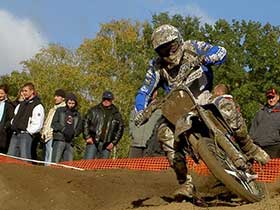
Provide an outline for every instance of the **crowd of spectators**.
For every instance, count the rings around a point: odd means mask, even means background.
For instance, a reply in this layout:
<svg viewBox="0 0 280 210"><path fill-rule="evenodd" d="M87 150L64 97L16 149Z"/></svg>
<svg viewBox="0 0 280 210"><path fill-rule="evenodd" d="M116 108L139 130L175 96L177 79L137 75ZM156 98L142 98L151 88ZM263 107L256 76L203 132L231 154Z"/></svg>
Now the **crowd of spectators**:
<svg viewBox="0 0 280 210"><path fill-rule="evenodd" d="M82 134L85 140L86 149L84 156L85 159L103 158L110 158L110 153L122 137L124 129L124 124L122 116L117 107L113 104L114 96L111 91L104 91L101 102L97 105L89 109L86 115L82 116L78 109L78 100L75 94L70 92L66 93L63 89L58 89L54 91L54 104L47 114L33 83L26 83L21 87L17 98L13 101L9 100L8 95L8 85L0 85L0 153L2 153L25 159L37 159L37 150L39 142L43 147L42 158L48 166L51 162L56 163L63 161L72 161L74 157L75 138Z"/></svg>
<svg viewBox="0 0 280 210"><path fill-rule="evenodd" d="M17 97L14 101L9 100L8 95L8 86L4 84L0 86L0 153L28 159L37 159L37 148L39 142L42 147L42 158L47 166L51 162L72 161L74 156L75 138L82 134L85 144L84 159L110 158L112 150L119 142L122 137L124 129L124 124L122 116L117 107L113 104L114 96L111 91L105 91L102 95L100 103L88 109L87 113L83 117L78 110L78 100L75 94L71 92L67 93L62 89L58 89L54 91L54 103L52 108L46 113L33 83L26 83L21 87ZM262 148L273 158L280 157L280 126L278 122L280 117L279 96L276 89L272 88L266 92L267 103L257 112L252 124L250 131L250 135L255 143ZM156 132L157 121L161 115L159 110L153 114L149 122L138 128L134 124L133 118L135 114L132 109L131 118L131 122L129 126L131 141L129 156L130 158L165 155L156 137Z"/></svg>

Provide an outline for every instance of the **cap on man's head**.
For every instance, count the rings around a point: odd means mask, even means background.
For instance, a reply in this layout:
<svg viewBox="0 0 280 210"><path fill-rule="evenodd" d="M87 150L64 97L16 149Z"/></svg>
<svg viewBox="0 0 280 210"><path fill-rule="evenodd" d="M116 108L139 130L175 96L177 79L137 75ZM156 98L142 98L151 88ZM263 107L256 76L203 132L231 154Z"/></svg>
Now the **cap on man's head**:
<svg viewBox="0 0 280 210"><path fill-rule="evenodd" d="M110 91L104 91L102 95L102 99L106 99L113 100L114 98L114 96L112 92Z"/></svg>
<svg viewBox="0 0 280 210"><path fill-rule="evenodd" d="M60 97L65 98L66 94L64 90L62 89L58 89L56 90L54 95L57 96L62 96Z"/></svg>
<svg viewBox="0 0 280 210"><path fill-rule="evenodd" d="M276 90L277 89L272 88L268 90L267 89L266 96L267 97L274 97L278 94Z"/></svg>

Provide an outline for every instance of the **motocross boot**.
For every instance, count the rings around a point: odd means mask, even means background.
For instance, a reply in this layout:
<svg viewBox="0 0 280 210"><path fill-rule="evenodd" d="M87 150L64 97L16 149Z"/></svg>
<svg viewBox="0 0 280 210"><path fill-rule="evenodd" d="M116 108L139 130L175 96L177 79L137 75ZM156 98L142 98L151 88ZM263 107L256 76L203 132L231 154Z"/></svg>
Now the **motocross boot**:
<svg viewBox="0 0 280 210"><path fill-rule="evenodd" d="M259 146L255 145L252 141L250 142L249 142L244 146L241 148L245 153L248 157L254 157L252 158L263 165L270 161L270 156L262 149Z"/></svg>
<svg viewBox="0 0 280 210"><path fill-rule="evenodd" d="M194 186L192 182L192 178L191 175L187 175L187 178L185 182L180 184L180 186L174 193L174 198L175 200L180 202L187 199L192 199L194 195L194 190L195 190Z"/></svg>
<svg viewBox="0 0 280 210"><path fill-rule="evenodd" d="M253 143L253 141L250 137L247 131L247 128L244 124L241 128L235 131L235 137L238 143L242 150L248 157L252 157L254 159L258 162L264 165L265 164L270 161L270 156L262 149L260 147Z"/></svg>
<svg viewBox="0 0 280 210"><path fill-rule="evenodd" d="M162 148L166 155L168 160L171 167L173 167L173 162L175 153L173 145L174 145L174 134L172 130L165 124L162 124L158 129L158 135L157 133L158 139L159 141L162 147Z"/></svg>

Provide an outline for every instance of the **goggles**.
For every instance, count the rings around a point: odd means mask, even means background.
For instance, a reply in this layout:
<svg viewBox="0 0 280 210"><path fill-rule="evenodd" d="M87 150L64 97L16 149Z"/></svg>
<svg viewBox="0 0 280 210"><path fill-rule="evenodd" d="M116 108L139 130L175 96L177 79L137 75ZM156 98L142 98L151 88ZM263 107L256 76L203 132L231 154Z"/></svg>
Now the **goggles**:
<svg viewBox="0 0 280 210"><path fill-rule="evenodd" d="M178 40L174 40L172 41L162 45L155 49L155 50L160 57L168 57L176 52L180 45L179 41Z"/></svg>

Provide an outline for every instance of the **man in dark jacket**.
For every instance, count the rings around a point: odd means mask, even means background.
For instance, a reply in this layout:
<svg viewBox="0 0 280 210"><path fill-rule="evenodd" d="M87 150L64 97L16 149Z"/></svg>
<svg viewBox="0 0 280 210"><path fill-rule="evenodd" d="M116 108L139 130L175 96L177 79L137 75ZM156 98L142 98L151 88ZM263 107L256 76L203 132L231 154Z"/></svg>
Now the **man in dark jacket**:
<svg viewBox="0 0 280 210"><path fill-rule="evenodd" d="M14 113L14 117L12 121L11 128L13 133L9 147L8 152L9 155L30 159L32 157L31 153L32 143L35 137L40 131L43 125L44 119L44 108L36 92L35 87L33 83L25 83L21 90L24 101L21 101L16 107Z"/></svg>
<svg viewBox="0 0 280 210"><path fill-rule="evenodd" d="M56 111L52 121L51 126L53 130L53 145L52 162L59 163L62 157L64 161L73 161L74 145L74 138L80 134L82 130L82 120L80 114L77 109L77 97L73 93L69 93L66 97L66 106L58 108Z"/></svg>
<svg viewBox="0 0 280 210"><path fill-rule="evenodd" d="M8 86L3 84L4 85L0 85L0 153L7 153L11 136L11 126L10 124L13 117L14 108L10 101L9 101L7 96L8 92Z"/></svg>
<svg viewBox="0 0 280 210"><path fill-rule="evenodd" d="M84 122L84 132L83 134L87 144L85 153L84 158L85 159L105 158L106 159L110 157L110 154L114 146L116 146L123 134L124 126L123 122L122 117L117 108L113 103L114 97L111 91L105 91L102 96L102 102L95 106L89 109L86 115Z"/></svg>
<svg viewBox="0 0 280 210"><path fill-rule="evenodd" d="M272 158L280 158L280 110L279 95L276 90L277 89L271 88L266 93L267 102L264 107L259 110L253 120L250 130L250 134L256 144L263 148L270 156Z"/></svg>

